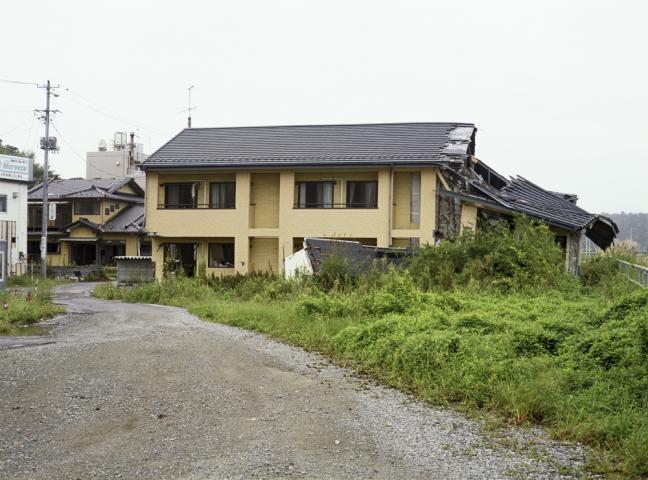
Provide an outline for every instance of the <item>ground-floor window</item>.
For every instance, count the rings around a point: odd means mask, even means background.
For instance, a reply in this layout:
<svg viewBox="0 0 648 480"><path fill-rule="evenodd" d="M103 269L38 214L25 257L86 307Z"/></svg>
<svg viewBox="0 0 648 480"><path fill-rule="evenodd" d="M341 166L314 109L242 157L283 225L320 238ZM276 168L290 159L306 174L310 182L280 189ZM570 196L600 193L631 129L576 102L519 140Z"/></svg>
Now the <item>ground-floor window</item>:
<svg viewBox="0 0 648 480"><path fill-rule="evenodd" d="M234 268L234 243L229 242L227 243L209 243L209 268Z"/></svg>
<svg viewBox="0 0 648 480"><path fill-rule="evenodd" d="M176 272L181 268L187 277L193 277L195 273L196 261L196 244L192 243L164 243L164 255L165 271L168 273L172 273Z"/></svg>
<svg viewBox="0 0 648 480"><path fill-rule="evenodd" d="M37 240L27 241L27 254L33 256L40 256L40 241ZM47 253L52 254L56 254L60 253L60 242L47 242Z"/></svg>
<svg viewBox="0 0 648 480"><path fill-rule="evenodd" d="M140 244L139 256L151 256L152 254L152 246L150 241L142 241Z"/></svg>

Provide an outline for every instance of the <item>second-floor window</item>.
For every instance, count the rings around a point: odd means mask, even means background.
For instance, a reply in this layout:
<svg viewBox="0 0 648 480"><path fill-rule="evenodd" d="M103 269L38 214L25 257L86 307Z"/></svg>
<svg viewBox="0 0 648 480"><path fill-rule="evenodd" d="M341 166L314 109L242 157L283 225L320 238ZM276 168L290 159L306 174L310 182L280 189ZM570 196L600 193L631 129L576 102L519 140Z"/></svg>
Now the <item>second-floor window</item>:
<svg viewBox="0 0 648 480"><path fill-rule="evenodd" d="M197 208L197 204L196 185L193 183L168 183L164 185L165 191L165 197L164 208Z"/></svg>
<svg viewBox="0 0 648 480"><path fill-rule="evenodd" d="M347 193L346 208L377 208L377 181L347 181Z"/></svg>
<svg viewBox="0 0 648 480"><path fill-rule="evenodd" d="M298 197L297 204L297 208L333 208L333 192L334 182L322 182L310 181L308 182L299 182L297 185L297 191Z"/></svg>
<svg viewBox="0 0 648 480"><path fill-rule="evenodd" d="M100 215L100 203L95 201L82 201L84 202L79 201L74 203L74 211L75 215Z"/></svg>
<svg viewBox="0 0 648 480"><path fill-rule="evenodd" d="M7 195L0 195L0 212L5 213L7 212Z"/></svg>
<svg viewBox="0 0 648 480"><path fill-rule="evenodd" d="M235 204L236 186L235 182L215 182L210 184L210 208L221 209L231 209L235 208Z"/></svg>

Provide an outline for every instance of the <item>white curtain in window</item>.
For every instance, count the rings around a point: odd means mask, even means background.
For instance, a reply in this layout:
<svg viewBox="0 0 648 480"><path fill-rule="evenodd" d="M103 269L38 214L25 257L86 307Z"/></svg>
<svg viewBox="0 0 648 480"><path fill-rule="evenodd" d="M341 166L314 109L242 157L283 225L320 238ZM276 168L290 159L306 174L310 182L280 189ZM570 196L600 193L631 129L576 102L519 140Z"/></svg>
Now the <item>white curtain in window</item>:
<svg viewBox="0 0 648 480"><path fill-rule="evenodd" d="M299 189L298 194L298 204L299 208L304 208L306 203L306 190L307 184L302 182L298 184Z"/></svg>
<svg viewBox="0 0 648 480"><path fill-rule="evenodd" d="M365 198L363 200L365 205L369 207L373 207L376 205L377 193L377 182L366 182L365 194Z"/></svg>
<svg viewBox="0 0 648 480"><path fill-rule="evenodd" d="M322 188L321 203L324 208L332 208L333 200L333 183L328 182L322 184Z"/></svg>

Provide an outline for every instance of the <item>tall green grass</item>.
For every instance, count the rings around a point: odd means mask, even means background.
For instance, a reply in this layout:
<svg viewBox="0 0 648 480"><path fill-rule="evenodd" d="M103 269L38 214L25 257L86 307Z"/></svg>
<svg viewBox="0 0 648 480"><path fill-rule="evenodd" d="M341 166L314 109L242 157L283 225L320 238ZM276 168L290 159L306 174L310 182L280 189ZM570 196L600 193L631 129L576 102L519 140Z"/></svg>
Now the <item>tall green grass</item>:
<svg viewBox="0 0 648 480"><path fill-rule="evenodd" d="M45 282L34 288L17 290L6 289L0 296L2 303L0 306L0 335L10 335L18 333L22 327L23 327L54 316L65 311L64 307L52 303L51 294L51 287L49 283ZM6 300L7 308L3 308Z"/></svg>
<svg viewBox="0 0 648 480"><path fill-rule="evenodd" d="M489 411L514 424L532 423L545 426L558 437L585 443L599 451L593 468L628 476L648 475L648 291L637 289L615 270L596 266L600 271L585 276L581 282L561 272L563 258L546 228L524 221L517 232L496 232L499 238L485 234L464 237L439 248L422 249L405 270L359 275L345 270L339 261L324 269L324 275L289 282L272 276L231 277L224 279L174 279L123 290L110 285L99 286L94 294L106 298L183 306L202 318L261 332L327 355L435 404L454 404L469 411Z"/></svg>

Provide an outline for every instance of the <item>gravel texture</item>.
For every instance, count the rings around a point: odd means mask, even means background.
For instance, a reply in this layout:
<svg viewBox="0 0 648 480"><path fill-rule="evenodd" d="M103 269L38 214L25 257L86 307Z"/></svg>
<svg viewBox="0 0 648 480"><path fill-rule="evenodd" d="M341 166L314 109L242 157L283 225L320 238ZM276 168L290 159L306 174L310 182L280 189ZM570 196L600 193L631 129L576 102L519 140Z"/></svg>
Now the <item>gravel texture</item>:
<svg viewBox="0 0 648 480"><path fill-rule="evenodd" d="M335 367L324 358L240 329L203 322L179 308L111 302L90 298L92 283L58 287L57 300L67 305L69 314L56 320L57 325L48 337L27 339L14 338L0 340L0 478L48 479L131 478L235 479L262 478L346 478L425 479L570 478L579 476L584 460L582 448L551 441L538 429L489 430L479 421L470 420L450 410L429 407L397 391L376 385L346 369Z"/></svg>

